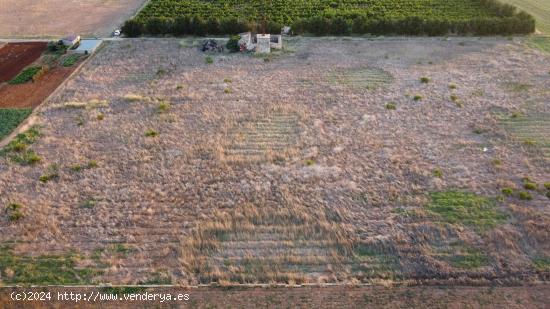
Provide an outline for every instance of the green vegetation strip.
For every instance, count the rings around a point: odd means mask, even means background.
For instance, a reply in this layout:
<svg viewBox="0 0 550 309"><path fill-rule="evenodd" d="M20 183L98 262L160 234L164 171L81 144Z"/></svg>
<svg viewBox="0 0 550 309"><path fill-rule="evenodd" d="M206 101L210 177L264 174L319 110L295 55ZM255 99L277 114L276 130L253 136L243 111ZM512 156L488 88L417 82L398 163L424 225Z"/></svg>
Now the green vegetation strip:
<svg viewBox="0 0 550 309"><path fill-rule="evenodd" d="M91 283L93 277L99 273L96 270L88 268L81 268L76 265L78 260L76 256L72 255L44 255L33 257L14 254L12 247L7 245L0 245L0 282L7 284L52 285L85 284Z"/></svg>
<svg viewBox="0 0 550 309"><path fill-rule="evenodd" d="M493 0L311 0L210 0L151 0L138 16L125 24L122 31L128 36L138 36L143 33L155 35L166 34L193 34L197 35L234 34L251 29L261 29L266 26L268 32L279 32L282 25L291 25L295 33L311 33L317 35L359 33L388 34L416 34L441 35L447 33L474 33L482 35L513 33L532 33L535 29L535 19L526 13L517 13L515 7Z"/></svg>
<svg viewBox="0 0 550 309"><path fill-rule="evenodd" d="M7 83L14 85L17 84L21 84L29 82L32 78L42 70L42 68L38 66L33 66L25 69L14 78Z"/></svg>
<svg viewBox="0 0 550 309"><path fill-rule="evenodd" d="M0 109L0 140L8 135L23 121L32 113L32 109Z"/></svg>
<svg viewBox="0 0 550 309"><path fill-rule="evenodd" d="M444 192L436 192L430 194L431 202L425 206L431 213L439 217L444 222L454 224L460 224L474 227L477 231L484 231L493 228L499 224L505 222L508 216L500 211L497 207L495 200L470 193L454 191L448 191Z"/></svg>
<svg viewBox="0 0 550 309"><path fill-rule="evenodd" d="M70 67L72 66L79 60L80 56L75 54L74 54L66 57L63 61L62 65L65 67Z"/></svg>

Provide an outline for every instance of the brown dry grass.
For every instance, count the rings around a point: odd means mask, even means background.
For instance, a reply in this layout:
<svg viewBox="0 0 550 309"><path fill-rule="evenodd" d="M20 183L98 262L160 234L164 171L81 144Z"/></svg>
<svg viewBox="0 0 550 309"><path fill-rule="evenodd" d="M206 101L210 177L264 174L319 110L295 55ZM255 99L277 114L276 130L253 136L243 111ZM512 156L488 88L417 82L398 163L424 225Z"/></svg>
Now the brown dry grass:
<svg viewBox="0 0 550 309"><path fill-rule="evenodd" d="M214 64L204 64L205 55L175 39L144 39L108 43L45 109L39 120L44 137L30 147L44 159L39 165L23 167L0 157L0 206L16 200L32 211L16 225L0 216L1 242L16 241L18 253L76 250L90 260L95 250L119 243L136 249L131 253L111 259L105 252L101 259L110 261L96 282L133 283L146 281L158 273L168 274L174 283L207 282L375 282L389 284L395 281L454 283L521 282L546 279L548 275L535 269L532 258L550 255L543 225L548 214L548 199L540 192L533 192L533 201L501 196L502 186L522 187L522 176L540 184L549 180L547 160L536 151L519 144L497 121L498 115L531 109L534 101L539 111L549 113L547 56L518 42L494 38L455 38L448 40L430 38L371 40L360 38L345 39L293 38L285 52L266 60L246 55L214 55ZM484 231L437 218L424 207L430 200L429 191L463 190L497 199L494 205L507 219ZM356 68L375 68L391 75L392 79L369 89L362 87L372 76ZM37 181L50 164L59 164L59 179L42 184ZM524 92L509 91L504 85L512 81L531 84ZM75 172L69 167L94 160L99 166ZM230 149L245 149L244 154L234 160L228 156ZM449 99L453 92L465 103L460 107ZM397 110L386 110L387 102L394 102ZM419 81L421 76L431 77L427 85ZM146 137L146 131L157 131L157 137ZM231 79L231 92L226 94L227 79ZM420 102L412 99L417 93L424 97ZM169 109L158 107L169 101Z"/></svg>
<svg viewBox="0 0 550 309"><path fill-rule="evenodd" d="M29 0L2 0L0 4L0 22L3 26L0 30L0 37L52 37L70 34L77 34L85 36L107 36L117 27L138 10L145 0L43 0L39 1Z"/></svg>

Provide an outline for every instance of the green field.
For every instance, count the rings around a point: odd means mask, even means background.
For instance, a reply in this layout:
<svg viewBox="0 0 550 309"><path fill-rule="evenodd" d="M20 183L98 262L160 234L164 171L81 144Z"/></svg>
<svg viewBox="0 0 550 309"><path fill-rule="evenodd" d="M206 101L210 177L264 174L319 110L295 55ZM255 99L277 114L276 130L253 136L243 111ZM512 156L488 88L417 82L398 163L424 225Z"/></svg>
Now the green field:
<svg viewBox="0 0 550 309"><path fill-rule="evenodd" d="M29 116L32 111L31 109L0 109L0 140L11 133L19 124Z"/></svg>
<svg viewBox="0 0 550 309"><path fill-rule="evenodd" d="M535 17L537 22L537 29L542 32L546 34L550 34L550 0L500 0L503 2L511 4L529 13Z"/></svg>
<svg viewBox="0 0 550 309"><path fill-rule="evenodd" d="M198 15L205 19L212 17L221 18L235 18L245 20L259 21L264 14L273 22L290 24L297 19L318 16L339 16L351 18L361 15L380 18L394 18L414 16L419 16L425 18L438 18L467 19L475 17L481 17L494 16L495 14L488 9L482 6L480 1L476 0L341 0L337 1L331 0L273 0L269 1L249 0L216 0L212 1L194 0L152 0L140 13L138 18L162 17L172 17Z"/></svg>
<svg viewBox="0 0 550 309"><path fill-rule="evenodd" d="M317 35L338 35L354 33L424 35L442 35L450 33L488 35L501 34L530 33L534 32L534 19L528 14L519 14L513 6L494 0L268 0L151 0L137 16L123 26L123 32L129 36L138 36L144 33L153 35L170 34L180 35L189 34L199 35L210 34L233 34L247 30L278 32L283 25L291 25L295 33L309 33Z"/></svg>

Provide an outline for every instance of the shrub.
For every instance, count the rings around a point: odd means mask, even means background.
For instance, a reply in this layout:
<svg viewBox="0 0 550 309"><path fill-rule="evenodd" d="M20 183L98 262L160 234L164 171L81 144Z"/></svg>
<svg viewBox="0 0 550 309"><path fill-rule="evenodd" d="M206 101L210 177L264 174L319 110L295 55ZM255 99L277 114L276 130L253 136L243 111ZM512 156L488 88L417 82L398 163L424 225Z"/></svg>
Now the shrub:
<svg viewBox="0 0 550 309"><path fill-rule="evenodd" d="M448 88L452 90L457 89L457 85L453 83L450 83L448 86Z"/></svg>
<svg viewBox="0 0 550 309"><path fill-rule="evenodd" d="M159 135L159 133L153 130L148 130L145 132L145 136L148 137L155 137Z"/></svg>
<svg viewBox="0 0 550 309"><path fill-rule="evenodd" d="M518 195L519 199L524 200L531 200L533 199L532 195L529 192L523 191L518 193L520 194Z"/></svg>
<svg viewBox="0 0 550 309"><path fill-rule="evenodd" d="M229 40L226 45L226 47L229 51L233 53L238 52L240 51L239 40L241 39L240 36L236 35L237 36L232 36Z"/></svg>
<svg viewBox="0 0 550 309"><path fill-rule="evenodd" d="M438 168L433 171L433 175L438 178L441 178L443 175L443 173L441 169Z"/></svg>
<svg viewBox="0 0 550 309"><path fill-rule="evenodd" d="M386 104L386 109L391 110L396 110L396 104L392 102Z"/></svg>
<svg viewBox="0 0 550 309"><path fill-rule="evenodd" d="M430 82L430 78L426 77L421 77L420 79L421 83L425 83L426 84Z"/></svg>
<svg viewBox="0 0 550 309"><path fill-rule="evenodd" d="M158 110L160 113L168 111L170 108L170 103L166 102L167 101L163 101L159 104L158 109Z"/></svg>
<svg viewBox="0 0 550 309"><path fill-rule="evenodd" d="M529 182L525 182L523 188L524 186L524 189L533 191L537 189L537 184L535 183Z"/></svg>
<svg viewBox="0 0 550 309"><path fill-rule="evenodd" d="M127 36L130 37L137 37L142 35L145 31L144 23L135 19L131 19L126 21L122 27L121 31Z"/></svg>
<svg viewBox="0 0 550 309"><path fill-rule="evenodd" d="M503 188L501 191L503 195L508 196L513 196L513 189L508 187L507 188Z"/></svg>
<svg viewBox="0 0 550 309"><path fill-rule="evenodd" d="M40 133L36 127L33 127L24 133L18 134L14 140L13 140L6 146L0 152L0 156L8 155L11 160L19 164L24 165L31 165L36 163L40 161L41 159L33 150L27 149L27 146L31 145L37 140L40 135Z"/></svg>
<svg viewBox="0 0 550 309"><path fill-rule="evenodd" d="M39 177L39 180L44 183L49 182L47 181L53 180L59 178L59 167L57 164L53 164L49 166L45 174Z"/></svg>
<svg viewBox="0 0 550 309"><path fill-rule="evenodd" d="M205 59L206 64L213 64L214 61L212 57L211 56L207 56Z"/></svg>
<svg viewBox="0 0 550 309"><path fill-rule="evenodd" d="M450 97L451 101L456 102L458 101L458 96L454 94L453 93Z"/></svg>
<svg viewBox="0 0 550 309"><path fill-rule="evenodd" d="M544 187L546 190L550 190L550 182L546 182L545 184L544 182Z"/></svg>
<svg viewBox="0 0 550 309"><path fill-rule="evenodd" d="M8 216L8 220L11 222L15 222L23 218L25 216L24 215L21 210L22 210L23 206L20 204L15 203L11 203L6 207L6 211Z"/></svg>
<svg viewBox="0 0 550 309"><path fill-rule="evenodd" d="M413 98L414 101L419 101L423 99L424 98L420 95L415 95Z"/></svg>

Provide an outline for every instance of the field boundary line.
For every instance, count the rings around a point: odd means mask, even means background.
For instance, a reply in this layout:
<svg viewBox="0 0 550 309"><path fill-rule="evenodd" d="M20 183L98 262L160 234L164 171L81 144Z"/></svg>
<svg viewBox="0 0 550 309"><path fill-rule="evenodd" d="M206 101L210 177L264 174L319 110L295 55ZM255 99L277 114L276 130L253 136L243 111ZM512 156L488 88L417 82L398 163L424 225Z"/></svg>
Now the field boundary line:
<svg viewBox="0 0 550 309"><path fill-rule="evenodd" d="M105 45L103 41L97 50L81 63L56 89L37 106L33 110L29 116L22 122L8 135L2 140L0 140L0 150L6 146L19 134L31 128L37 121L38 116L41 112L46 104L55 96L62 90L64 89L66 85L76 74L80 73L86 64L98 53L103 49Z"/></svg>
<svg viewBox="0 0 550 309"><path fill-rule="evenodd" d="M131 284L127 285L121 284L102 284L92 285L88 284L82 285L4 285L0 287L0 290L4 288L19 288L23 287L38 288L104 288L108 287L117 288L173 288L196 289L212 288L217 289L225 289L232 288L237 289L241 288L245 289L254 288L302 288L315 287L319 288L328 287L348 287L352 288L371 287L379 287L385 285L378 283L306 283L293 285L280 283L271 284L267 283L263 284L260 283L256 284L252 283L248 284L230 284L226 285L214 284L184 285L173 284L161 285L152 284L146 285ZM442 282L434 282L433 284L425 283L417 283L409 281L403 282L395 282L390 285L393 287L425 287L442 286L451 287L474 288L496 286L490 283L484 284L442 284ZM529 286L549 286L549 282L540 280L531 282ZM525 285L519 284L515 285L503 284L495 287L525 287Z"/></svg>

